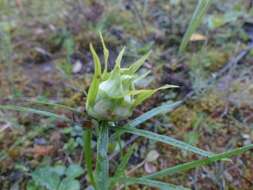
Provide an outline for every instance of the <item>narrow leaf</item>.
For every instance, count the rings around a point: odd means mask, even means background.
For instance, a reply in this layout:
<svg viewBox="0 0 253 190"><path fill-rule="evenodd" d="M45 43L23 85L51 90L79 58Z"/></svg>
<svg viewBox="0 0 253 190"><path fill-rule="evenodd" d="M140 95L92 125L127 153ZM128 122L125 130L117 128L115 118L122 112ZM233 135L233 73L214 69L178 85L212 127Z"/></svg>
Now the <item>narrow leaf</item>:
<svg viewBox="0 0 253 190"><path fill-rule="evenodd" d="M165 85L161 87L156 89L147 89L137 90L130 92L130 95L135 95L137 96L135 101L134 103L134 107L138 106L139 105L144 101L154 94L155 93L160 90L162 90L170 88L176 88L179 86L169 85Z"/></svg>
<svg viewBox="0 0 253 190"><path fill-rule="evenodd" d="M93 162L92 164L93 158L93 154L92 156L93 151L91 145L92 137L92 133L91 129L88 129L84 131L84 157L86 166L89 179L93 186L96 187L96 184L93 173Z"/></svg>
<svg viewBox="0 0 253 190"><path fill-rule="evenodd" d="M174 103L168 102L170 103L166 103L154 108L138 117L131 121L127 124L125 126L135 127L143 123L157 115L161 114L162 113L166 113L170 112L182 104L182 101L178 101Z"/></svg>
<svg viewBox="0 0 253 190"><path fill-rule="evenodd" d="M125 176L125 173L124 173L130 158L132 156L135 146L133 145L122 158L120 164L119 164L113 177L110 181L110 187L112 187L108 189L112 189L112 188L118 180L121 177Z"/></svg>
<svg viewBox="0 0 253 190"><path fill-rule="evenodd" d="M99 131L99 135L97 145L97 151L96 170L96 176L97 188L102 190L103 189L108 189L109 185L109 161L107 153L109 141L108 127L106 126L106 122L105 124L101 124Z"/></svg>
<svg viewBox="0 0 253 190"><path fill-rule="evenodd" d="M154 117L162 113L166 113L170 112L178 107L182 104L182 101L178 101L174 103L167 103L163 104L160 106L156 107L145 113L141 115L133 120L129 122L125 125L123 126L135 127L136 127L141 124ZM114 139L116 138L116 136L120 135L124 132L117 131L116 132L111 138Z"/></svg>
<svg viewBox="0 0 253 190"><path fill-rule="evenodd" d="M189 151L197 154L203 156L208 157L214 154L210 152L208 152L198 148L191 145L175 139L171 137L157 134L146 130L138 129L132 127L126 126L124 127L118 127L117 130L124 132L129 133L140 136L145 137L158 142L162 142L166 144L168 144L181 149L182 150Z"/></svg>
<svg viewBox="0 0 253 190"><path fill-rule="evenodd" d="M71 120L64 116L53 113L47 111L39 110L31 108L24 107L20 106L12 105L0 105L0 109L5 110L11 110L15 111L22 112L32 113L44 116L51 117L62 120L70 122Z"/></svg>
<svg viewBox="0 0 253 190"><path fill-rule="evenodd" d="M151 51L149 52L143 56L129 67L126 72L126 74L132 75L133 74L137 71L139 70L139 69L145 62L150 55L151 53Z"/></svg>
<svg viewBox="0 0 253 190"><path fill-rule="evenodd" d="M61 108L69 110L77 113L81 113L80 111L76 109L65 105L52 102L48 101L34 100L30 99L26 99L26 101L28 101L30 103L45 105L52 106L57 108Z"/></svg>
<svg viewBox="0 0 253 190"><path fill-rule="evenodd" d="M99 32L100 37L102 44L103 48L104 60L104 68L103 75L104 77L107 73L108 63L109 54L109 51L106 46L101 32Z"/></svg>
<svg viewBox="0 0 253 190"><path fill-rule="evenodd" d="M87 98L87 101L86 108L93 105L95 101L99 85L99 83L101 79L101 64L99 58L92 45L91 43L90 46L90 50L92 54L93 58L93 60L95 67L94 66L95 71L93 77L92 82L90 86Z"/></svg>
<svg viewBox="0 0 253 190"><path fill-rule="evenodd" d="M115 64L115 68L113 69L119 69L121 65L122 58L125 51L125 46L120 52L117 58L116 59Z"/></svg>
<svg viewBox="0 0 253 190"><path fill-rule="evenodd" d="M126 185L139 184L140 184L152 187L158 188L162 190L190 190L190 189L182 187L183 186L178 186L171 184L165 183L160 181L152 180L148 179L140 178L124 177L126 178L121 178L119 181L124 184Z"/></svg>
<svg viewBox="0 0 253 190"><path fill-rule="evenodd" d="M240 154L251 149L253 149L253 144L252 144L239 148L234 149L223 153L211 155L209 158L201 159L202 160L197 160L190 162L178 165L175 166L170 168L164 169L160 171L150 175L145 176L142 178L155 178L162 177L170 175L177 173L186 171L193 168L204 166L223 159L228 158L239 155Z"/></svg>
<svg viewBox="0 0 253 190"><path fill-rule="evenodd" d="M211 3L212 0L198 0L198 3L196 8L194 12L188 27L186 32L180 45L179 52L182 53L185 49L192 35L196 30L197 28L201 23L205 14L206 13L208 8Z"/></svg>
<svg viewBox="0 0 253 190"><path fill-rule="evenodd" d="M126 154L125 154L121 160L121 161L117 168L114 176L117 177L121 177L119 176L124 175L124 171L126 168L129 160L132 155L134 150L134 146L133 146L129 149L128 150Z"/></svg>

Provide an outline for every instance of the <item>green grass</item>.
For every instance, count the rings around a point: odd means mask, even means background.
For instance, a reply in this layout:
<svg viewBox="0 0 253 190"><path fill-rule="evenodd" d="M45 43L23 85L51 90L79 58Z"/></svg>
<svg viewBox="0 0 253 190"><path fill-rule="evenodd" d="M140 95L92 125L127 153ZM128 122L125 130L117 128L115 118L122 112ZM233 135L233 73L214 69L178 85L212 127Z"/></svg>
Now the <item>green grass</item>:
<svg viewBox="0 0 253 190"><path fill-rule="evenodd" d="M184 52L189 41L192 35L197 29L201 23L212 1L213 0L198 0L198 3L196 7L190 22L188 26L187 30L185 33L179 48L179 53L183 53Z"/></svg>

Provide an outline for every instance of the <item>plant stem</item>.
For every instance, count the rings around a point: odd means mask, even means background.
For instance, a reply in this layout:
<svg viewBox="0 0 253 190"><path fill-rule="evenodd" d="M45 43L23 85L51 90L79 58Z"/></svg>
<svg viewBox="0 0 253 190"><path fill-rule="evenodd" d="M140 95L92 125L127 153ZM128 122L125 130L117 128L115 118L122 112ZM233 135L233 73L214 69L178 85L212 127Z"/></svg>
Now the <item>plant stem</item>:
<svg viewBox="0 0 253 190"><path fill-rule="evenodd" d="M88 129L84 131L84 157L86 166L89 179L94 188L96 189L96 184L93 173L93 169L92 165L93 167L92 160L93 160L92 151L91 143L92 139L92 130L90 129Z"/></svg>
<svg viewBox="0 0 253 190"><path fill-rule="evenodd" d="M109 130L108 123L106 122L101 122L99 128L99 133L97 145L97 149L96 168L96 176L97 186L97 190L108 190L109 186L109 159L107 154L109 141Z"/></svg>

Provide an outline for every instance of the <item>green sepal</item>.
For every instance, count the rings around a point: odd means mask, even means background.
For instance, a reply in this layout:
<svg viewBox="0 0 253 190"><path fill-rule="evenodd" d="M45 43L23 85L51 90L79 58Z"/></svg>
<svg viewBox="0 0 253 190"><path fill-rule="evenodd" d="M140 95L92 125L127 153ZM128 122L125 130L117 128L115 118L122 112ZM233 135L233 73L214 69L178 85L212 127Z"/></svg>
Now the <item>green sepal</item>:
<svg viewBox="0 0 253 190"><path fill-rule="evenodd" d="M139 71L139 69L145 62L151 53L151 51L148 52L148 53L143 56L138 60L134 63L127 69L125 74L133 75L138 69Z"/></svg>
<svg viewBox="0 0 253 190"><path fill-rule="evenodd" d="M120 69L122 58L125 51L125 46L120 52L117 58L116 58L114 70L116 70Z"/></svg>
<svg viewBox="0 0 253 190"><path fill-rule="evenodd" d="M94 73L92 81L88 92L86 108L88 110L90 106L93 106L95 102L99 86L99 85L101 81L101 64L98 56L91 43L90 46L90 50L92 54L94 65Z"/></svg>
<svg viewBox="0 0 253 190"><path fill-rule="evenodd" d="M101 32L99 32L100 37L102 44L103 48L104 60L104 66L103 77L107 74L108 64L109 55L109 51L106 46Z"/></svg>
<svg viewBox="0 0 253 190"><path fill-rule="evenodd" d="M152 96L155 93L160 90L162 90L170 88L176 88L179 86L171 85L165 85L156 89L149 89L135 90L130 92L130 95L136 96L133 105L135 107L139 105L148 98Z"/></svg>

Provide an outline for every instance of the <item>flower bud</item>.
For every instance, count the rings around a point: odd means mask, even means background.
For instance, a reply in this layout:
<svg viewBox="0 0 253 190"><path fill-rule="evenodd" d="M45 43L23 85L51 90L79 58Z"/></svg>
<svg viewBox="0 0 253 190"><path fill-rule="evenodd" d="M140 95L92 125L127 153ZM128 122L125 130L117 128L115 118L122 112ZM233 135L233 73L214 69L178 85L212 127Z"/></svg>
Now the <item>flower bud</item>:
<svg viewBox="0 0 253 190"><path fill-rule="evenodd" d="M114 69L110 72L107 71L107 66L108 62L109 52L105 45L101 32L100 36L102 43L104 55L104 70L102 74L100 60L91 43L90 48L93 58L95 69L92 82L88 93L86 105L86 109L89 115L98 120L111 121L117 121L125 119L132 115L134 108L140 104L145 100L151 96L157 91L161 89L171 88L177 86L170 85L166 85L160 88L156 89L148 89L136 90L135 87L136 80L141 77L136 74L136 73L143 64L150 54L150 52L145 55L137 61L127 68L121 68L120 65L125 49L124 47L115 61Z"/></svg>

